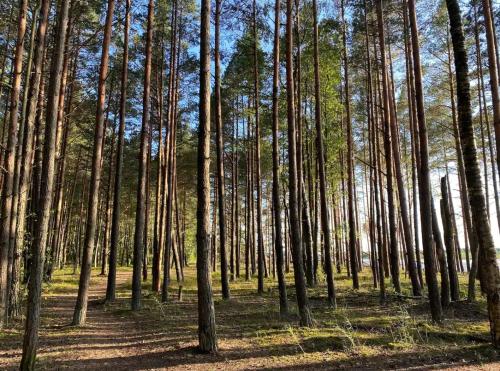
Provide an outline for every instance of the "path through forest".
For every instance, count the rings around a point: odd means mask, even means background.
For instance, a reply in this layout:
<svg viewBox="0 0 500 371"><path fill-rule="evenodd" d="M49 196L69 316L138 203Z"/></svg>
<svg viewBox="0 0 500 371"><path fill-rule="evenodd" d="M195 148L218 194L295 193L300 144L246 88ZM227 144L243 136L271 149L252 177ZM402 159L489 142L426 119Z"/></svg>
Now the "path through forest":
<svg viewBox="0 0 500 371"><path fill-rule="evenodd" d="M178 301L176 284L172 284L171 303L162 305L148 292L149 282L145 283L143 309L138 312L129 311L131 270L120 269L117 276L118 298L112 305L102 304L106 286L106 277L94 272L91 284L91 293L87 324L79 328L69 326L75 301L78 276L67 270L56 274L52 282L44 291L41 334L38 365L40 369L186 369L297 369L340 368L348 369L415 368L437 367L455 369L459 366L469 369L494 369L498 367L483 330L484 323L477 329L478 337L463 337L455 332L439 333L438 345L427 342L405 346L395 345L388 347L397 328L380 322L391 308L380 310L375 297L364 291L353 295L347 292L341 302L347 310L341 308L335 312L324 308L324 299L312 296L312 306L326 312L326 318L317 317L317 329L297 329L295 316L283 322L277 316L276 293L274 287L261 296L255 294L254 282L240 282L233 284L232 299L228 301L215 300L220 351L217 356L197 354L195 347L197 343L197 319L196 292L194 284L195 270L191 267L187 270L183 301ZM0 336L0 369L17 369L21 354L21 325ZM373 324L368 321L356 322L357 311L365 317L372 315ZM459 343L444 346L443 341ZM465 349L461 341L467 342L469 348ZM341 320L347 312L351 317Z"/></svg>

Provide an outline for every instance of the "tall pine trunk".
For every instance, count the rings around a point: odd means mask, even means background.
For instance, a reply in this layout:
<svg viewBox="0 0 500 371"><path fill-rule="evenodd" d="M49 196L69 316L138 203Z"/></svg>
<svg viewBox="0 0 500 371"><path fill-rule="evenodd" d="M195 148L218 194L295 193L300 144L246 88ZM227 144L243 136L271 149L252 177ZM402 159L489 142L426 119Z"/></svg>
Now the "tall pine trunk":
<svg viewBox="0 0 500 371"><path fill-rule="evenodd" d="M409 20L411 32L411 39L415 87L415 100L417 113L419 156L418 169L420 212L423 251L424 255L425 273L428 291L432 319L437 322L442 321L442 310L436 273L435 255L433 245L431 195L429 161L427 127L425 119L425 114L421 65L418 29L415 6L415 0L408 0Z"/></svg>
<svg viewBox="0 0 500 371"><path fill-rule="evenodd" d="M210 0L201 0L200 50L200 87L198 141L198 148L197 219L197 273L198 295L198 326L199 350L206 353L213 353L217 351L217 341L215 325L215 312L213 298L209 256L210 246L210 129Z"/></svg>
<svg viewBox="0 0 500 371"><path fill-rule="evenodd" d="M487 215L474 137L474 126L473 128L467 53L465 47L465 42L459 5L456 0L446 0L450 22L450 31L452 39L457 87L458 118L466 178L474 230L478 241L479 275L482 291L486 295L492 342L496 348L500 348L500 275L496 259L496 251Z"/></svg>
<svg viewBox="0 0 500 371"><path fill-rule="evenodd" d="M280 45L280 0L276 0L275 3L273 58L273 74L272 113L272 129L273 141L272 146L273 168L272 193L273 208L275 229L274 240L276 259L276 268L278 280L280 307L280 313L283 317L288 311L288 306L284 268L281 209L280 198L279 163L279 109L278 105L279 83L279 67Z"/></svg>
<svg viewBox="0 0 500 371"><path fill-rule="evenodd" d="M28 306L23 345L23 351L20 369L25 370L35 369L36 353L38 341L38 330L40 318L41 295L45 253L47 243L49 222L54 184L56 145L57 118L65 42L70 0L63 0L60 5L57 24L57 36L53 54L47 99L46 122L45 126L43 156L40 193L36 218L35 237L32 246L32 259L30 269L30 278L28 288Z"/></svg>
<svg viewBox="0 0 500 371"><path fill-rule="evenodd" d="M99 188L101 176L102 140L104 133L104 129L106 89L106 80L108 72L109 51L115 2L114 0L108 0L107 6L107 10L99 73L98 96L96 112L96 119L94 135L94 147L92 159L91 177L89 187L89 194L87 210L87 216L83 255L80 276L78 294L72 321L73 325L80 325L85 324L88 301L92 259L97 223L97 215L99 200Z"/></svg>

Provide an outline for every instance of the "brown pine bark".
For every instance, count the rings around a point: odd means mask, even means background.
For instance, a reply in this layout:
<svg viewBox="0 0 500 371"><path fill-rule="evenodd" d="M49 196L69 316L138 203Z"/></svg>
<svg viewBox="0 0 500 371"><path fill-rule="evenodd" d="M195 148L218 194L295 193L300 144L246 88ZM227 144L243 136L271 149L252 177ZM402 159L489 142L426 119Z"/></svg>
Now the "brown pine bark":
<svg viewBox="0 0 500 371"><path fill-rule="evenodd" d="M313 38L314 50L313 54L314 62L314 72L315 118L316 140L316 146L319 175L319 189L320 199L321 223L324 240L324 267L327 278L328 301L331 306L336 307L336 294L333 273L331 251L332 251L331 230L329 219L327 197L326 172L324 144L323 137L323 130L321 120L320 78L319 64L318 27L318 19L317 2L314 0L313 5ZM290 204L293 202L290 199Z"/></svg>
<svg viewBox="0 0 500 371"><path fill-rule="evenodd" d="M150 106L151 72L152 46L154 7L154 0L149 0L148 5L147 28L145 55L144 85L143 98L143 105L140 148L139 163L139 179L137 191L136 216L135 223L134 245L133 266L132 291L132 299L131 304L132 310L139 310L141 306L142 269L144 249L144 236L146 232L145 217L146 219L145 199L147 195L146 185L148 148L149 142L149 118Z"/></svg>
<svg viewBox="0 0 500 371"><path fill-rule="evenodd" d="M491 97L493 112L493 121L495 133L497 156L497 162L498 172L500 175L500 101L498 67L498 62L496 54L496 47L494 27L492 16L492 12L490 0L482 0L485 32L487 44L487 48L489 72L490 81Z"/></svg>
<svg viewBox="0 0 500 371"><path fill-rule="evenodd" d="M359 289L359 284L356 247L356 223L354 205L355 194L354 191L354 157L353 153L354 149L350 105L349 67L348 63L346 33L347 26L344 15L344 1L341 1L341 15L343 26L342 26L344 78L344 98L347 144L347 186L348 208L348 228L349 232L348 236L348 240L350 259L350 264L353 286L354 289Z"/></svg>
<svg viewBox="0 0 500 371"><path fill-rule="evenodd" d="M124 140L127 92L128 68L128 43L130 23L130 16L131 0L126 0L125 8L124 42L122 59L121 82L119 118L119 125L117 143L117 150L115 166L113 198L113 208L111 226L109 265L106 295L106 301L114 301L116 293L116 275L117 255L119 242L120 224L120 194L122 178Z"/></svg>
<svg viewBox="0 0 500 371"><path fill-rule="evenodd" d="M455 250L455 237L453 229L450 202L450 196L448 192L447 176L441 178L441 196L440 205L444 239L446 251L446 255L448 264L448 271L450 286L451 301L458 301L460 297L458 276L455 261L456 261Z"/></svg>
<svg viewBox="0 0 500 371"><path fill-rule="evenodd" d="M253 0L252 17L253 43L253 73L254 95L255 125L255 185L257 193L257 203L256 207L257 221L257 259L258 281L258 293L261 294L264 292L264 277L265 265L264 261L265 257L264 252L264 244L262 214L262 196L261 173L261 163L260 158L261 154L260 147L260 102L259 79L259 69L257 53L257 45L258 41L257 37L256 0Z"/></svg>
<svg viewBox="0 0 500 371"><path fill-rule="evenodd" d="M13 62L13 77L11 85L9 101L10 105L7 137L6 152L2 162L4 174L1 197L2 202L1 211L0 240L0 328L7 323L8 318L9 294L9 274L8 269L9 251L14 247L9 245L14 241L15 231L11 229L11 216L16 207L13 203L14 199L14 192L13 188L15 165L15 155L17 140L19 100L22 76L24 45L24 39L26 31L28 0L20 0L19 5L19 13L17 21L17 36Z"/></svg>
<svg viewBox="0 0 500 371"><path fill-rule="evenodd" d="M477 251L477 238L473 230L471 216L469 200L465 175L464 160L462 152L457 116L457 112L452 71L451 51L448 44L448 71L450 90L450 95L452 114L453 133L455 140L455 148L457 155L457 164L459 180L460 197L466 234L466 242L465 249L467 270L470 271L471 269L469 258L469 245L472 252L473 261L472 266L477 266L477 259L475 259L476 254L473 252ZM473 301L475 296L475 278L476 274L474 272L472 280L472 284L469 287L468 299ZM473 268L475 272L478 268Z"/></svg>
<svg viewBox="0 0 500 371"><path fill-rule="evenodd" d="M377 16L378 32L380 48L381 67L382 79L382 94L383 114L384 126L383 130L384 134L384 147L386 167L387 189L389 235L389 251L391 275L394 288L397 293L401 292L399 272L399 257L397 243L396 209L394 201L393 180L393 169L392 142L396 140L390 133L393 117L391 117L391 99L389 91L388 71L386 65L384 20L381 0L377 0Z"/></svg>
<svg viewBox="0 0 500 371"><path fill-rule="evenodd" d="M289 161L289 210L290 218L291 246L293 258L294 275L297 300L301 325L308 327L312 325L312 320L309 306L303 265L302 246L300 232L300 225L298 205L298 200L296 150L295 104L294 89L292 49L293 45L293 29L292 0L287 0L286 5L286 74L287 100L287 110Z"/></svg>
<svg viewBox="0 0 500 371"><path fill-rule="evenodd" d="M224 170L223 148L224 144L222 123L221 90L220 83L221 77L220 46L220 26L221 0L215 0L215 44L214 48L215 70L215 115L216 137L217 168L218 190L219 231L220 235L220 253L222 296L225 300L230 298L230 294L228 276L228 269L226 247L226 228L225 205L225 193Z"/></svg>
<svg viewBox="0 0 500 371"><path fill-rule="evenodd" d="M280 198L279 169L279 109L278 105L279 83L279 67L280 45L280 0L276 0L274 11L274 33L273 56L273 79L272 108L272 122L273 126L272 131L273 141L272 145L273 167L272 200L275 230L274 235L274 243L276 259L276 269L278 282L280 305L280 314L283 316L288 313L288 304L284 268L281 209Z"/></svg>
<svg viewBox="0 0 500 371"><path fill-rule="evenodd" d="M40 196L37 213L35 236L32 246L32 256L30 278L28 286L28 308L25 327L22 358L20 368L22 370L31 370L35 368L36 352L38 341L38 330L40 319L41 294L45 252L46 248L54 182L56 145L57 119L65 40L70 0L62 0L58 14L56 43L54 48L49 83L44 140L43 159L41 178ZM41 21L40 25L46 26Z"/></svg>
<svg viewBox="0 0 500 371"><path fill-rule="evenodd" d="M104 118L106 91L106 80L108 72L109 49L110 45L115 0L108 0L107 6L107 10L99 73L98 98L96 112L96 121L94 135L94 147L92 159L91 177L89 187L89 195L87 211L87 216L84 247L80 277L78 294L73 317L72 325L81 325L85 323L88 300L88 295L90 279L92 258L94 247L94 243L97 225L97 215L99 200L99 188L101 176L102 140L104 132Z"/></svg>
<svg viewBox="0 0 500 371"><path fill-rule="evenodd" d="M411 39L415 85L415 100L417 112L417 119L419 139L419 162L418 169L420 213L422 236L422 243L424 255L426 283L427 282L432 319L437 322L442 321L442 310L439 298L439 290L436 275L436 267L434 259L434 251L432 237L432 219L431 196L427 128L425 118L425 114L422 77L418 29L415 6L415 0L408 0L409 20L411 32Z"/></svg>
<svg viewBox="0 0 500 371"><path fill-rule="evenodd" d="M217 351L217 341L215 325L215 312L212 291L209 256L210 244L210 154L210 0L201 0L200 50L200 91L198 141L198 175L197 194L198 198L197 211L197 273L198 295L198 326L199 350L205 353L213 353Z"/></svg>

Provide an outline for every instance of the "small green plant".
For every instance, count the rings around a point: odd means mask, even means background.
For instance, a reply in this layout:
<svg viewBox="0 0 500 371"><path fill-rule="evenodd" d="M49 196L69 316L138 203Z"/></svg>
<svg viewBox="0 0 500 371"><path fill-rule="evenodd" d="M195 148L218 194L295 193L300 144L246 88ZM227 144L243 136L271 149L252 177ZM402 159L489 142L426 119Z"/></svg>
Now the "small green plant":
<svg viewBox="0 0 500 371"><path fill-rule="evenodd" d="M410 347L414 345L419 342L423 342L423 338L419 330L418 325L413 317L408 312L407 306L402 305L398 307L398 312L396 316L396 320L391 324L388 329L390 334L392 338L392 342L388 343L393 347Z"/></svg>

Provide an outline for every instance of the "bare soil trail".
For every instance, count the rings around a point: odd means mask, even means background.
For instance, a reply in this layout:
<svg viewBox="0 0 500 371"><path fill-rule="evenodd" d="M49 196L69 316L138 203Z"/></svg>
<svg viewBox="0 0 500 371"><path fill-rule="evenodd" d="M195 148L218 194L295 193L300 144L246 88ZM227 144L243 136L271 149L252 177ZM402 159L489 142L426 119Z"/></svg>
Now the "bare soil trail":
<svg viewBox="0 0 500 371"><path fill-rule="evenodd" d="M280 321L278 314L276 289L272 287L262 296L256 295L255 282L238 282L232 284L232 299L223 302L216 289L216 313L220 352L216 355L204 355L196 353L197 335L197 313L194 267L187 269L182 302L177 299L177 284L172 284L171 301L166 304L159 303L157 297L149 292L149 282L145 282L143 309L137 312L130 311L130 269L119 269L117 276L118 299L113 304L103 304L107 278L93 271L87 322L83 327L70 327L77 289L77 276L68 271L58 272L44 291L37 369L115 370L184 369L192 370L277 369L285 370L324 369L450 369L499 370L498 353L489 346L484 330L487 326L481 309L477 315L481 318L476 333L470 336L470 330L459 332L465 324L473 325L467 317L475 307L458 308L452 323L442 331L426 324L402 324L400 318L408 318L397 303L394 308L380 308L373 291L352 292L346 289L340 299L340 308L336 311L327 308L321 293L324 287L311 292L311 301L317 325L314 329L299 329L295 316ZM0 369L17 369L20 361L22 340L22 322L10 329L0 331ZM213 282L218 290L217 274ZM424 337L418 328L426 328ZM411 311L419 312L418 304ZM362 284L369 286L369 278ZM289 294L294 294L291 286Z"/></svg>

